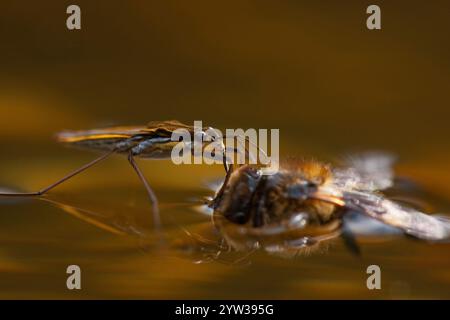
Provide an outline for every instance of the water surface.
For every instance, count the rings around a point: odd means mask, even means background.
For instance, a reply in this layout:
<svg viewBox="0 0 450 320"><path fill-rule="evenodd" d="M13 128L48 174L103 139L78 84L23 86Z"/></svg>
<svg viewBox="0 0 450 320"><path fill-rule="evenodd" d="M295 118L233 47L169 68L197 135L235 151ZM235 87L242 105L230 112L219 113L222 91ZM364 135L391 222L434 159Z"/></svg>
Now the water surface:
<svg viewBox="0 0 450 320"><path fill-rule="evenodd" d="M35 191L94 158L97 154L64 148L53 141L53 133L66 129L86 129L112 125L142 125L152 120L177 119L191 124L195 119L219 128L280 128L281 157L298 156L332 161L347 153L368 150L387 150L399 156L398 174L417 182L420 188L413 196L424 201L429 212L450 213L450 134L449 117L450 60L448 3L444 1L425 2L401 1L382 3L383 27L379 33L365 29L365 8L357 1L342 3L259 2L213 3L206 1L135 1L122 3L78 1L83 13L82 31L72 33L65 28L65 4L44 0L24 6L14 1L1 1L0 18L0 188ZM145 192L126 159L118 156L100 164L51 192L48 199L91 211L87 216L43 200L0 200L0 298L439 298L450 298L450 244L430 244L403 237L358 237L363 257L353 257L338 238L320 253L287 260L256 251L243 263L231 265L225 261L197 263L201 254L189 249L183 229L200 234L211 233L210 219L195 208L200 198L212 195L206 184L224 176L222 166L175 166L167 161L139 162L160 199L166 241L162 245L152 230L151 214ZM66 290L66 266L77 263L82 268L82 291ZM373 263L382 268L382 291L366 289L366 268Z"/></svg>

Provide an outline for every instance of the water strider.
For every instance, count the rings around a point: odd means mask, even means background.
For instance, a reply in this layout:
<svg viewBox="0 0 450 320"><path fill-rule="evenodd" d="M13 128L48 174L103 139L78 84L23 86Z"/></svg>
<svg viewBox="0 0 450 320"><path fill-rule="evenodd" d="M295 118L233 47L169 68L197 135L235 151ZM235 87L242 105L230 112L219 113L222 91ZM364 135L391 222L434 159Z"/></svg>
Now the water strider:
<svg viewBox="0 0 450 320"><path fill-rule="evenodd" d="M213 128L205 128L199 131L192 126L186 125L174 120L170 121L160 121L150 122L147 126L137 127L115 127L82 131L73 131L63 132L57 135L58 141L67 145L105 152L103 155L78 169L52 184L38 191L32 192L0 192L0 196L15 197L20 197L41 196L57 186L98 163L106 159L113 154L122 154L127 155L129 162L144 185L151 201L155 227L159 227L161 223L159 213L157 197L139 168L134 158L137 157L147 159L165 159L170 158L173 147L180 142L171 140L172 134L175 130L182 129L186 130L192 135L191 140L198 140L193 136L199 133L202 135ZM224 151L223 161L226 171L228 167ZM193 146L189 146L193 154L194 152ZM203 143L202 147L208 146Z"/></svg>

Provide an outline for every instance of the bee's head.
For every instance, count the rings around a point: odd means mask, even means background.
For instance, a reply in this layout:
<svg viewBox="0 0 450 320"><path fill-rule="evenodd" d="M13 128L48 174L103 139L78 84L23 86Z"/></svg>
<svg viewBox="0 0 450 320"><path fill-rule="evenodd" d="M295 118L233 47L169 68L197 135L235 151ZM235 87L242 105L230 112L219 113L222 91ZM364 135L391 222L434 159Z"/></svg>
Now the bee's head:
<svg viewBox="0 0 450 320"><path fill-rule="evenodd" d="M273 175L268 176L262 175L255 166L248 165L239 168L232 174L223 194L216 204L216 211L232 222L243 225L248 223L255 227L260 227L267 224L278 223L293 216L300 212L310 215L315 219L316 212L311 211L311 197L317 190L319 186L319 182L304 175L302 171L296 171L284 169Z"/></svg>
<svg viewBox="0 0 450 320"><path fill-rule="evenodd" d="M322 239L329 239L331 235L337 235L341 224L340 219L332 219L335 208L331 205L317 200L315 194L328 179L326 167L308 164L300 167L284 167L275 174L269 176L261 174L257 167L249 165L238 168L231 175L222 195L218 194L213 204L215 209L213 217L216 226L229 244L238 250L264 248L272 253L279 252L293 252L298 253L300 249L310 247Z"/></svg>

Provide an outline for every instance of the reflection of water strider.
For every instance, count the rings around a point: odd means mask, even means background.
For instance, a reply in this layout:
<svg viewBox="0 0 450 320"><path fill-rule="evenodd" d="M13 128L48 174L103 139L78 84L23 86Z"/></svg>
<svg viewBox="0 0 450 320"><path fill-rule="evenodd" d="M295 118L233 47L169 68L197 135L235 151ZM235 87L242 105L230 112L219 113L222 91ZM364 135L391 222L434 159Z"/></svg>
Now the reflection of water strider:
<svg viewBox="0 0 450 320"><path fill-rule="evenodd" d="M376 154L368 154L352 159L345 168L334 168L312 161L303 161L287 163L276 174L269 176L261 175L257 167L250 165L245 165L227 174L226 184L220 190L210 204L214 211L213 220L230 246L239 250L261 248L271 252L287 255L297 254L303 250L307 250L325 240L342 235L351 249L358 250L351 234L346 231L344 218L350 213L363 215L399 229L405 233L420 239L434 241L450 239L450 222L443 218L428 215L414 209L402 206L382 195L380 191L391 187L393 183L392 158L386 155Z"/></svg>

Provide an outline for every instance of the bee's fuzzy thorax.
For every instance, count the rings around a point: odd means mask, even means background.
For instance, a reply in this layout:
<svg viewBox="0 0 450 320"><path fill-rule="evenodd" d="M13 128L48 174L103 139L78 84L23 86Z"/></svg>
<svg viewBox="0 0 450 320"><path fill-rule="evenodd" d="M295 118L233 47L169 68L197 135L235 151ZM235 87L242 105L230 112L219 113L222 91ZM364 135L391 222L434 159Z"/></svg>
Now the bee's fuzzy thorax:
<svg viewBox="0 0 450 320"><path fill-rule="evenodd" d="M290 159L282 162L280 167L282 172L284 170L295 172L300 175L305 179L314 183L318 185L322 185L332 180L332 171L329 165L320 162L315 160L297 159Z"/></svg>

